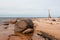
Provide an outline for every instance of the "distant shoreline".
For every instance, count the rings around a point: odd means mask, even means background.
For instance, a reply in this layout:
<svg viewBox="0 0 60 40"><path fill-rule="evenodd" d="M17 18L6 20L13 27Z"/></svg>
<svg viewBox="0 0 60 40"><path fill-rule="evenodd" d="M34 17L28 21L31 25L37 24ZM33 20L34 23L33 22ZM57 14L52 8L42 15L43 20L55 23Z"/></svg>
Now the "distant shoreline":
<svg viewBox="0 0 60 40"><path fill-rule="evenodd" d="M1 18L49 18L47 17L0 17ZM51 17L54 18L59 18L57 17Z"/></svg>

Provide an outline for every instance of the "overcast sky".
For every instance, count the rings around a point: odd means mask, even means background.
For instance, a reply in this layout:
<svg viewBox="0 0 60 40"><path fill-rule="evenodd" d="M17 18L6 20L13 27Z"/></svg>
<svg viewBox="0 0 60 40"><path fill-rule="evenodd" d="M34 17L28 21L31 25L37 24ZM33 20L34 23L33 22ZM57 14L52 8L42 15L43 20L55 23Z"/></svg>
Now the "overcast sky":
<svg viewBox="0 0 60 40"><path fill-rule="evenodd" d="M47 17L48 15L48 9L50 9L51 15L51 16L56 17L60 16L60 0L0 0L0 16L8 16L6 17L11 16L18 17L16 16L21 17L31 17L29 16L34 17L34 16Z"/></svg>

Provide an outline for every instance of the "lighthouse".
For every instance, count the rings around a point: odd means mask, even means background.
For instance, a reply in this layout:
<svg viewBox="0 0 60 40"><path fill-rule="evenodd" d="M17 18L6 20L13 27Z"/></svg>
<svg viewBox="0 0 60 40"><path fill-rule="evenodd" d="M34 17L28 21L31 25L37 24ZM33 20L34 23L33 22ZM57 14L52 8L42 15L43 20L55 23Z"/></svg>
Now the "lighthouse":
<svg viewBox="0 0 60 40"><path fill-rule="evenodd" d="M51 18L50 12L50 8L48 11L48 18Z"/></svg>

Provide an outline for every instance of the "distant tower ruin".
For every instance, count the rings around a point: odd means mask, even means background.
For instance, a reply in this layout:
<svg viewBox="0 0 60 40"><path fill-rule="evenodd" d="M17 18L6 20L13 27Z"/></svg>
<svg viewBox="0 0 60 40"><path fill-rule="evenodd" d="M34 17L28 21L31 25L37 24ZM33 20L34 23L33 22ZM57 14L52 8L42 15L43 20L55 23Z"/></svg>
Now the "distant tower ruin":
<svg viewBox="0 0 60 40"><path fill-rule="evenodd" d="M51 18L50 12L50 8L48 11L49 15L48 13L48 18Z"/></svg>

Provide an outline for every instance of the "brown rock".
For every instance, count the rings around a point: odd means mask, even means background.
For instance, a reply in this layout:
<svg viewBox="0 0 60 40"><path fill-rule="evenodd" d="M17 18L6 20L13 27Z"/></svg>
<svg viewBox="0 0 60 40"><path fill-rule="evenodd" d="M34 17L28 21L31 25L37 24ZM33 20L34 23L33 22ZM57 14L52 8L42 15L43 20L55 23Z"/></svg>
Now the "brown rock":
<svg viewBox="0 0 60 40"><path fill-rule="evenodd" d="M30 40L32 36L32 34L26 34L26 35L21 33L17 33L16 32L17 36L12 36L14 35L10 36L10 39L8 40Z"/></svg>
<svg viewBox="0 0 60 40"><path fill-rule="evenodd" d="M34 28L33 27L33 23L31 19L23 19L19 21L15 24L15 31L14 29L15 33L16 34L10 35L9 36L8 40L10 40L10 37L13 36L19 36L20 38L20 40L27 40L31 40L31 36L32 38ZM23 39L21 39L21 38L22 38Z"/></svg>
<svg viewBox="0 0 60 40"><path fill-rule="evenodd" d="M17 19L13 19L15 20L11 20L10 23L15 24L17 21Z"/></svg>
<svg viewBox="0 0 60 40"><path fill-rule="evenodd" d="M5 25L9 25L9 24L8 20L7 22L3 22L2 24Z"/></svg>
<svg viewBox="0 0 60 40"><path fill-rule="evenodd" d="M28 19L24 19L20 20L20 21L16 23L15 31L23 31L29 28L32 28L33 30L33 24L32 20Z"/></svg>
<svg viewBox="0 0 60 40"><path fill-rule="evenodd" d="M23 34L26 34L34 32L33 31L33 29L30 28L26 29L24 32L23 30Z"/></svg>
<svg viewBox="0 0 60 40"><path fill-rule="evenodd" d="M48 34L42 31L39 31L43 34L37 34L39 35L46 39L51 40L58 40L53 36Z"/></svg>

